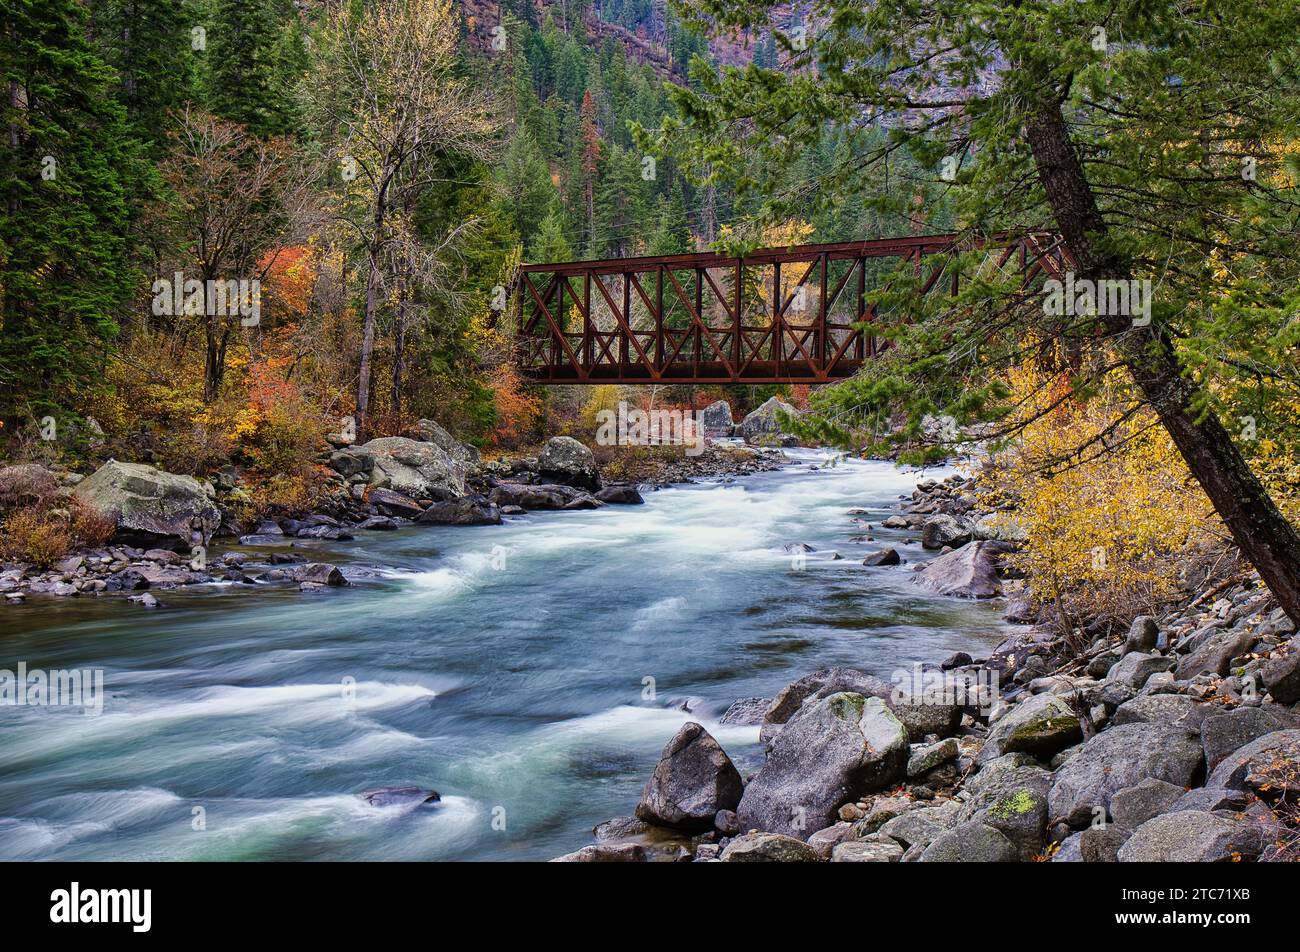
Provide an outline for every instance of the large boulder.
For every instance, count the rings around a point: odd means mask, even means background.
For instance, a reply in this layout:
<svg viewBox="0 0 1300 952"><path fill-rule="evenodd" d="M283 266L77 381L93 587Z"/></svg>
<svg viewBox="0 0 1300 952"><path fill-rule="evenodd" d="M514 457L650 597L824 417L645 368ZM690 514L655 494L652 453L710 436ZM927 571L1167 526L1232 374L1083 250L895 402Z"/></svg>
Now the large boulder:
<svg viewBox="0 0 1300 952"><path fill-rule="evenodd" d="M458 498L466 492L466 466L452 459L440 446L433 443L401 437L382 437L371 440L359 447L339 452L353 455L364 453L373 460L369 478L370 487L391 489L416 499L432 499L436 501Z"/></svg>
<svg viewBox="0 0 1300 952"><path fill-rule="evenodd" d="M1116 792L1112 798L1111 813L1115 825L1127 830L1134 830L1153 817L1169 811L1187 792L1182 787L1153 778L1149 778L1135 785Z"/></svg>
<svg viewBox="0 0 1300 952"><path fill-rule="evenodd" d="M366 498L368 502L384 515L408 518L414 518L420 515L423 509L417 501L395 490L383 488L374 488L369 491Z"/></svg>
<svg viewBox="0 0 1300 952"><path fill-rule="evenodd" d="M147 465L110 461L76 486L73 496L91 509L116 523L118 540L145 548L158 544L205 545L220 524L221 514L211 496L211 488L192 477L167 473Z"/></svg>
<svg viewBox="0 0 1300 952"><path fill-rule="evenodd" d="M567 436L557 436L548 441L538 459L538 472L543 478L562 484L596 491L601 485L599 471L591 450L577 440Z"/></svg>
<svg viewBox="0 0 1300 952"><path fill-rule="evenodd" d="M1140 690L1154 673L1168 671L1174 664L1175 659L1155 653L1149 654L1134 651L1126 655L1108 671L1106 681L1123 684L1135 690Z"/></svg>
<svg viewBox="0 0 1300 952"><path fill-rule="evenodd" d="M904 778L909 751L906 728L879 698L841 691L802 707L777 734L764 765L747 786L737 810L741 828L782 833L800 838L834 823L840 806L865 794L888 787Z"/></svg>
<svg viewBox="0 0 1300 952"><path fill-rule="evenodd" d="M1258 856L1262 847L1257 827L1247 818L1230 818L1210 812L1185 810L1154 817L1142 824L1118 851L1119 862L1231 862Z"/></svg>
<svg viewBox="0 0 1300 952"><path fill-rule="evenodd" d="M970 797L962 806L956 818L959 823L976 822L996 829L1015 845L1020 859L1030 860L1045 848L1047 840L1048 793L1052 783L1052 775L1027 754L1008 754L987 764L968 781L965 788Z"/></svg>
<svg viewBox="0 0 1300 952"><path fill-rule="evenodd" d="M718 400L699 412L699 424L705 437L709 439L718 439L732 436L734 428L731 408L727 400Z"/></svg>
<svg viewBox="0 0 1300 952"><path fill-rule="evenodd" d="M984 763L1011 752L1023 752L1047 759L1082 740L1082 730L1079 716L1067 698L1053 694L1039 694L1015 705L994 724L979 755L979 762Z"/></svg>
<svg viewBox="0 0 1300 952"><path fill-rule="evenodd" d="M788 432L784 427L778 415L783 413L792 418L799 417L799 411L774 395L757 408L745 416L740 426L740 433L748 443L763 445L798 445L798 437Z"/></svg>
<svg viewBox="0 0 1300 952"><path fill-rule="evenodd" d="M1199 737L1191 731L1164 723L1137 723L1112 727L1096 735L1057 770L1049 796L1049 815L1052 823L1062 822L1075 827L1091 822L1098 807L1109 811L1112 795L1151 777L1184 787L1190 786L1203 769L1204 759Z"/></svg>
<svg viewBox="0 0 1300 952"><path fill-rule="evenodd" d="M476 447L461 443L436 422L430 419L421 419L409 428L404 435L415 440L436 444L454 460L468 467L475 465L480 461L480 454Z"/></svg>
<svg viewBox="0 0 1300 952"><path fill-rule="evenodd" d="M1113 726L1136 723L1164 723L1181 727L1194 732L1199 732L1205 719L1216 710L1212 705L1200 702L1190 696L1174 694L1149 694L1135 697L1120 704L1113 715L1111 722Z"/></svg>
<svg viewBox="0 0 1300 952"><path fill-rule="evenodd" d="M719 810L735 810L741 798L743 785L740 775L725 752L713 737L699 723L691 722L684 725L665 746L653 775L646 785L636 809L636 817L649 823L690 832L704 832L713 828L715 817Z"/></svg>
<svg viewBox="0 0 1300 952"><path fill-rule="evenodd" d="M981 599L999 596L1002 590L999 569L1002 556L1013 550L1014 546L1003 542L983 540L965 545L931 561L913 576L913 581L927 590L946 596Z"/></svg>

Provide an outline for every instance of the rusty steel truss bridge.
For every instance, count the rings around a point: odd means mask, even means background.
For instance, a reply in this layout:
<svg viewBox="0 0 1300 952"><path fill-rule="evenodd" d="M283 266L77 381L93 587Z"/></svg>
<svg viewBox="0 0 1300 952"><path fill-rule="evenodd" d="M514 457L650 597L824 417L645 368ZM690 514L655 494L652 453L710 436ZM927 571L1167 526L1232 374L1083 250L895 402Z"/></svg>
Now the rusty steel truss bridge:
<svg viewBox="0 0 1300 952"><path fill-rule="evenodd" d="M872 324L906 316L882 314L870 296L909 266L922 294L956 294L964 278L954 263L959 253L984 252L965 258L965 274L1005 279L1017 273L1026 292L1041 278L1061 275L1069 258L1059 238L1046 232L981 238L948 234L763 249L738 258L706 253L522 265L512 288L516 315L515 360L525 378L547 384L821 384L851 376L864 362L888 350L888 342L872 333Z"/></svg>

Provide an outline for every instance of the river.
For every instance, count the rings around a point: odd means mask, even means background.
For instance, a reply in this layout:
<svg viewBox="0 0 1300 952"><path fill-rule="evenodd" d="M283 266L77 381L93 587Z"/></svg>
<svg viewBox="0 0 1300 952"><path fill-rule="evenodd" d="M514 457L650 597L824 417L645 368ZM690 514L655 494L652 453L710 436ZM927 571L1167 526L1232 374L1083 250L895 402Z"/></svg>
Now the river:
<svg viewBox="0 0 1300 952"><path fill-rule="evenodd" d="M738 697L767 695L817 667L845 663L881 675L958 650L986 652L1007 632L996 606L927 596L910 583L910 566L865 569L850 508L865 507L876 524L921 475L880 462L846 461L826 469L827 452L791 451L800 463L783 471L649 492L645 506L512 517L503 527L436 527L361 534L353 543L311 543L316 557L340 564L356 585L306 595L291 587L226 585L157 592L163 607L150 611L119 598L32 599L0 610L1 668L103 669L107 696L101 715L60 707L0 706L0 859L234 860L397 859L536 860L586 846L593 824L631 811L664 743L688 718L703 722L746 774L762 763L756 727L719 725L717 718ZM354 795L370 787L414 784L440 791L436 805L372 807ZM915 562L920 547L877 525L874 535ZM794 541L815 547L801 568L781 547Z"/></svg>

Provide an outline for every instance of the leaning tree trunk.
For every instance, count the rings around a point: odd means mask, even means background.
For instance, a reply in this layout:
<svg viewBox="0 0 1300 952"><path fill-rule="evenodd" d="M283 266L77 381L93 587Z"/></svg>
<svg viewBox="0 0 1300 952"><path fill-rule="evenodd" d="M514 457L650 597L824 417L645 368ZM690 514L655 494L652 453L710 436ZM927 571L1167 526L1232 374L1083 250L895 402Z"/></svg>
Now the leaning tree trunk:
<svg viewBox="0 0 1300 952"><path fill-rule="evenodd" d="M1291 619L1300 624L1300 534L1285 518L1249 466L1224 425L1213 413L1200 415L1192 408L1195 388L1183 373L1168 335L1155 325L1133 328L1125 316L1110 319L1107 327L1143 398L1151 405L1192 473L1206 493L1240 549ZM1065 243L1074 256L1081 278L1130 280L1131 268L1127 261L1103 249L1107 229L1081 165L1059 104L1049 104L1027 125L1026 134L1047 199Z"/></svg>

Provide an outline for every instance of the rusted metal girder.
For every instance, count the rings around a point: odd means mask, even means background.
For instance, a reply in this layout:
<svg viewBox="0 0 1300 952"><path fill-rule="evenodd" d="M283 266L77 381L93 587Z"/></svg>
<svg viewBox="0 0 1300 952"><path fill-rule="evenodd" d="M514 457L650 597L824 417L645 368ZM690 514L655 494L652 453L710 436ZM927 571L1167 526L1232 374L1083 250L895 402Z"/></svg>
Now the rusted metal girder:
<svg viewBox="0 0 1300 952"><path fill-rule="evenodd" d="M1041 276L1060 274L1067 258L1059 238L1046 233L978 238L949 234L761 249L739 258L710 252L521 266L513 288L517 322L515 358L523 376L535 382L561 384L710 384L825 383L850 376L888 346L870 331L871 325L882 318L876 304L867 302L868 291L884 284L900 262L912 262L924 293L957 294L961 276L950 265L956 253L986 248L996 270L1015 269L1025 287Z"/></svg>

